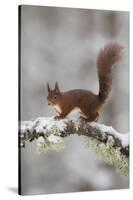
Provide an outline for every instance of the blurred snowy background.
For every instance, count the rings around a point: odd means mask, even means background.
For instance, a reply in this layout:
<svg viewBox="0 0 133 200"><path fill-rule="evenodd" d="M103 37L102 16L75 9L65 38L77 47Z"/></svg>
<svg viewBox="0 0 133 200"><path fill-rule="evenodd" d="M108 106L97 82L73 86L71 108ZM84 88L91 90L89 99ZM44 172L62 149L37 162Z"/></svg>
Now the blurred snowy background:
<svg viewBox="0 0 133 200"><path fill-rule="evenodd" d="M47 80L53 88L55 81L58 81L61 89L66 90L79 88L91 90L96 93L98 92L98 80L96 66L96 59L100 48L110 41L117 41L123 44L125 48L123 59L114 69L112 91L106 104L103 108L100 114L99 122L112 126L120 132L125 132L129 131L129 65L128 61L129 23L129 12L103 11L83 9L50 7L32 6L27 6L23 5L21 8L21 101L21 120L29 120L41 116L51 116L55 114L52 108L48 107L46 99L47 93L46 86ZM115 189L128 188L129 184L129 178L120 176L115 172L113 167L107 165L86 149L82 138L76 136L72 136L65 139L66 143L66 148L60 152L49 152L38 156L35 152L32 144L28 145L21 151L22 189L22 194L43 194L48 193L71 192L98 190Z"/></svg>

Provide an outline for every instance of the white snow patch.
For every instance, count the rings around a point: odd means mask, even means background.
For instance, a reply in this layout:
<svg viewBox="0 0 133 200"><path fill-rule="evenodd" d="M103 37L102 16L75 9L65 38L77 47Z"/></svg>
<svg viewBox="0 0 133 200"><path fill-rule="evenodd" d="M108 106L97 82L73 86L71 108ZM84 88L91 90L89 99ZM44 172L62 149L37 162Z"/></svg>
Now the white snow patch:
<svg viewBox="0 0 133 200"><path fill-rule="evenodd" d="M124 133L126 134L122 133L118 133L114 128L111 127L113 126L105 126L104 124L100 124L95 122L93 122L90 124L93 128L94 127L101 130L103 132L109 133L113 135L121 141L123 147L125 147L129 145L129 133Z"/></svg>
<svg viewBox="0 0 133 200"><path fill-rule="evenodd" d="M56 123L54 122L57 127L57 129L58 127L60 131L64 131L64 130L66 127L65 120L58 120L60 121L56 121Z"/></svg>
<svg viewBox="0 0 133 200"><path fill-rule="evenodd" d="M53 117L50 117L46 118L37 118L35 121L36 124L38 121L38 124L36 128L36 131L39 132L46 132L54 126L55 126L61 131L63 131L66 127L65 120L60 120L56 121Z"/></svg>
<svg viewBox="0 0 133 200"><path fill-rule="evenodd" d="M23 125L21 125L21 131L22 133L25 132L26 127L23 123Z"/></svg>
<svg viewBox="0 0 133 200"><path fill-rule="evenodd" d="M29 130L31 130L34 124L34 122L32 121L23 121L22 123L21 121L20 128L21 133L22 133L26 132L24 131L28 129Z"/></svg>
<svg viewBox="0 0 133 200"><path fill-rule="evenodd" d="M119 134L121 133L117 133L117 137L121 140L123 148L124 147L125 147L129 145L129 133L123 134L124 133Z"/></svg>
<svg viewBox="0 0 133 200"><path fill-rule="evenodd" d="M45 142L44 137L40 136L39 138L38 136L37 143L44 143Z"/></svg>
<svg viewBox="0 0 133 200"><path fill-rule="evenodd" d="M37 133L45 132L43 128L43 126L40 126L40 125L35 128L35 129Z"/></svg>

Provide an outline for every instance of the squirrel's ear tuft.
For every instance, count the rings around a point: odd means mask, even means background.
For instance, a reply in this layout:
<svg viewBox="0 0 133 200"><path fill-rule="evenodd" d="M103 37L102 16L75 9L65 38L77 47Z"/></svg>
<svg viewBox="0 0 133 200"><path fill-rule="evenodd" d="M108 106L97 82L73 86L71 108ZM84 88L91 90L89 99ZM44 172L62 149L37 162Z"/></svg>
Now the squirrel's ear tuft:
<svg viewBox="0 0 133 200"><path fill-rule="evenodd" d="M49 93L50 91L50 87L48 81L47 83L47 89Z"/></svg>
<svg viewBox="0 0 133 200"><path fill-rule="evenodd" d="M60 91L59 86L57 81L55 84L55 91L58 92Z"/></svg>

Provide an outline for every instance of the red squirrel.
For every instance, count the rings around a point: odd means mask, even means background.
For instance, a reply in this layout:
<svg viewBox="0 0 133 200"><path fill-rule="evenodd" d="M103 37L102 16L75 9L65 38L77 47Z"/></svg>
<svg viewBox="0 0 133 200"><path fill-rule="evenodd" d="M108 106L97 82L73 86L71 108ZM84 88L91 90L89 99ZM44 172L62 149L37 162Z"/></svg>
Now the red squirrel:
<svg viewBox="0 0 133 200"><path fill-rule="evenodd" d="M81 89L77 89L71 90L64 92L61 91L57 82L56 81L55 88L51 90L49 85L47 82L48 97L47 95L48 105L49 105L53 106L56 110L58 114L55 118L56 119L64 119L70 112L76 108L80 109L80 115L81 113L80 119L89 122L97 121L99 116L99 112L101 108L108 96L111 90L112 82L112 66L118 62L120 60L123 47L118 43L110 43L106 45L105 45L103 49L100 50L97 60L97 67L99 83L99 92L98 94L94 94L93 92L86 90Z"/></svg>

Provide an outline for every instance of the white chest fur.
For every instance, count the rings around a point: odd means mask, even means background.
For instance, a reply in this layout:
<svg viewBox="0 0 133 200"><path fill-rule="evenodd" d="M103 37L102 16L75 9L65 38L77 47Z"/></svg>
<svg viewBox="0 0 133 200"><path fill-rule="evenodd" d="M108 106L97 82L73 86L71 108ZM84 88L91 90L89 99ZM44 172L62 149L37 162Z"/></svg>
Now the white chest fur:
<svg viewBox="0 0 133 200"><path fill-rule="evenodd" d="M59 105L55 105L54 108L57 113L60 114L62 113L61 109Z"/></svg>

